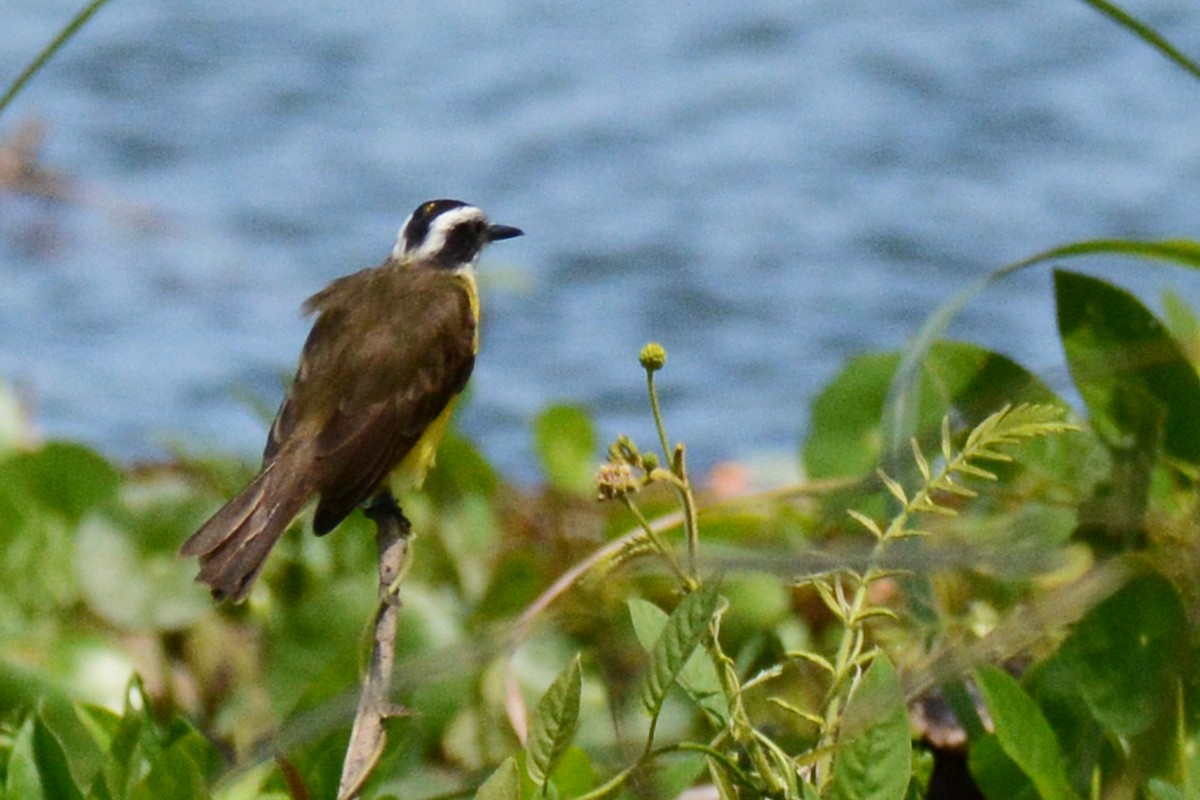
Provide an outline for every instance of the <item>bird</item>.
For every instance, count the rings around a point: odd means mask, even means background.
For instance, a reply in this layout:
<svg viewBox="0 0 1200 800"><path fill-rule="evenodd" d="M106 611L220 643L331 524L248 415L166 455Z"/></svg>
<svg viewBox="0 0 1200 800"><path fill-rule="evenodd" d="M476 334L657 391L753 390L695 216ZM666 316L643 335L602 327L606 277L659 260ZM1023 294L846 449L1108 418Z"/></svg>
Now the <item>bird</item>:
<svg viewBox="0 0 1200 800"><path fill-rule="evenodd" d="M259 472L247 486L203 524L180 548L181 555L198 557L200 567L196 581L207 585L216 601L246 599L272 548L311 499L318 498L311 527L318 536L329 533L357 508L372 502L395 502L393 492L419 488L433 462L456 400L470 379L479 346L479 300L475 275L479 254L490 243L523 235L521 229L491 222L482 209L459 200L437 199L421 203L403 223L390 255L379 265L340 277L305 301L304 312L316 317L303 347L295 377L271 425Z"/></svg>

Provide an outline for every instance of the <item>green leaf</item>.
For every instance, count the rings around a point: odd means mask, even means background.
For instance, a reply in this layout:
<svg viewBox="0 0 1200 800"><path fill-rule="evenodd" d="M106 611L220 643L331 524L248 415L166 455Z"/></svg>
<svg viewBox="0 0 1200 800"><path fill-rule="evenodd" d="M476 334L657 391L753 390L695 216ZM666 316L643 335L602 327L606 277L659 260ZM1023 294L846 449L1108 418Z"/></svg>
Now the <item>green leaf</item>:
<svg viewBox="0 0 1200 800"><path fill-rule="evenodd" d="M888 390L899 361L897 354L867 354L857 356L847 362L841 373L823 389L813 402L809 427L810 433L805 443L803 457L807 474L816 479L836 477L855 477L870 473L879 462L882 442L880 420Z"/></svg>
<svg viewBox="0 0 1200 800"><path fill-rule="evenodd" d="M1196 361L1196 346L1200 341L1200 320L1193 309L1179 293L1168 288L1161 294L1161 301L1163 308L1164 323L1174 338L1180 342L1189 355L1189 360Z"/></svg>
<svg viewBox="0 0 1200 800"><path fill-rule="evenodd" d="M906 399L914 404L915 415L904 439L904 458L909 458L914 437L934 452L940 445L940 423L953 405L967 426L973 426L1006 403L1060 403L1056 396L1035 376L1010 359L973 344L939 340L932 344L921 365L919 392ZM870 473L880 462L886 443L883 420L886 412L896 414L898 410L885 408L901 358L897 353L863 355L853 358L833 381L816 397L804 451L805 470L812 478L857 477Z"/></svg>
<svg viewBox="0 0 1200 800"><path fill-rule="evenodd" d="M116 495L121 480L120 473L105 459L93 451L80 445L62 442L51 442L38 450L18 454L0 466L0 473L5 483L20 485L42 507L56 511L72 523L77 523L87 512Z"/></svg>
<svg viewBox="0 0 1200 800"><path fill-rule="evenodd" d="M35 719L33 733L33 743L43 790L48 800L83 800L82 794L72 777L66 754L61 742L46 725L39 714Z"/></svg>
<svg viewBox="0 0 1200 800"><path fill-rule="evenodd" d="M540 413L534 423L535 448L540 460L546 477L552 486L564 492L587 494L594 494L594 478L597 466L597 436L593 425L585 410L580 407L571 405L552 405Z"/></svg>
<svg viewBox="0 0 1200 800"><path fill-rule="evenodd" d="M223 778L213 792L214 796L217 800L294 800L291 796L281 791L265 791L263 787L272 779L278 781L279 766L273 759L248 767L240 767Z"/></svg>
<svg viewBox="0 0 1200 800"><path fill-rule="evenodd" d="M544 785L569 746L578 728L581 692L581 674L580 659L578 654L560 674L544 694L537 707L526 743L527 769L531 778L540 785Z"/></svg>
<svg viewBox="0 0 1200 800"><path fill-rule="evenodd" d="M491 498L500 484L500 479L484 456L465 438L451 430L443 438L438 448L437 467L430 471L423 490L440 505L448 505L463 495L478 494Z"/></svg>
<svg viewBox="0 0 1200 800"><path fill-rule="evenodd" d="M169 743L170 748L178 750L197 765L202 775L207 778L217 775L225 765L224 759L218 748L186 720L181 718L176 718L170 724L166 733L166 739Z"/></svg>
<svg viewBox="0 0 1200 800"><path fill-rule="evenodd" d="M1153 242L1108 239L1079 241L1051 248L995 270L949 298L928 316L904 353L888 398L888 419L884 427L888 452L897 453L907 446L920 427L918 415L925 412L924 405L917 396L917 378L937 340L967 304L995 282L1014 273L1048 262L1068 258L1107 254L1142 259L1158 259L1193 269L1200 268L1200 243L1184 240L1168 240ZM1015 397L1010 394L1005 401L1045 402L1035 397ZM1102 0L1089 0L1096 4Z"/></svg>
<svg viewBox="0 0 1200 800"><path fill-rule="evenodd" d="M987 734L971 742L968 758L968 765L970 773L976 784L989 800L1039 800L1039 796L1033 784L1028 777L1008 756L1001 747L998 737L994 734Z"/></svg>
<svg viewBox="0 0 1200 800"><path fill-rule="evenodd" d="M880 653L875 658L846 707L834 759L831 797L835 800L902 800L905 796L912 769L912 751L906 702L895 669L885 654Z"/></svg>
<svg viewBox="0 0 1200 800"><path fill-rule="evenodd" d="M120 716L105 707L88 704L74 704L74 710L83 727L89 732L98 748L107 753L120 722Z"/></svg>
<svg viewBox="0 0 1200 800"><path fill-rule="evenodd" d="M636 637L641 645L647 652L651 651L667 622L670 616L654 604L641 598L633 597L626 601Z"/></svg>
<svg viewBox="0 0 1200 800"><path fill-rule="evenodd" d="M1054 273L1059 329L1071 374L1098 433L1112 446L1130 448L1130 442L1148 444L1161 432L1164 451L1172 456L1190 463L1200 463L1200 427L1195 424L1196 409L1200 407L1200 378L1164 325L1131 294L1099 279L1059 270Z"/></svg>
<svg viewBox="0 0 1200 800"><path fill-rule="evenodd" d="M590 759L580 747L572 745L567 748L554 771L553 784L561 797L568 798L580 797L595 787L596 781L595 771Z"/></svg>
<svg viewBox="0 0 1200 800"><path fill-rule="evenodd" d="M210 795L206 787L202 766L193 759L190 747L173 745L150 759L150 771L135 785L129 800L162 800L166 798L173 800L207 800Z"/></svg>
<svg viewBox="0 0 1200 800"><path fill-rule="evenodd" d="M1152 778L1147 785L1147 797L1151 800L1190 800L1181 789L1170 784L1160 779Z"/></svg>
<svg viewBox="0 0 1200 800"><path fill-rule="evenodd" d="M30 800L83 800L82 793L74 781L64 748L59 740L42 719L39 712L28 716L18 730L9 753L4 791L6 797Z"/></svg>
<svg viewBox="0 0 1200 800"><path fill-rule="evenodd" d="M721 722L728 720L729 707L715 667L705 651L692 652L678 677L679 683L694 702ZM648 653L652 650L668 621L668 615L652 603L639 598L630 598L627 602L638 641Z"/></svg>
<svg viewBox="0 0 1200 800"><path fill-rule="evenodd" d="M12 744L8 760L5 787L6 798L21 798L21 800L41 800L45 798L35 753L34 738L34 717L31 713L20 727Z"/></svg>
<svg viewBox="0 0 1200 800"><path fill-rule="evenodd" d="M1038 706L1009 673L988 664L976 669L975 678L993 722L996 736L1002 750L1032 782L1043 800L1076 800L1077 796L1069 784L1060 747L1053 730Z"/></svg>
<svg viewBox="0 0 1200 800"><path fill-rule="evenodd" d="M716 582L708 582L684 598L669 617L666 625L656 641L650 655L650 663L642 695L643 704L652 717L657 716L670 688L683 670L689 659L708 631L709 624L716 612L719 598Z"/></svg>
<svg viewBox="0 0 1200 800"><path fill-rule="evenodd" d="M150 733L145 711L150 706L139 678L135 674L126 690L126 700L122 714L111 734L111 743L108 749L108 756L102 770L94 778L90 794L118 798L126 798L136 777L138 760L141 755L143 741L150 739Z"/></svg>
<svg viewBox="0 0 1200 800"><path fill-rule="evenodd" d="M1183 603L1171 582L1160 575L1148 575L1134 580L1093 609L1077 624L1057 654L1075 680L1076 687L1096 719L1120 736L1131 737L1147 729L1172 709L1177 686L1188 681L1192 673L1188 656L1188 623Z"/></svg>
<svg viewBox="0 0 1200 800"><path fill-rule="evenodd" d="M520 777L517 762L514 757L509 757L497 768L479 788L475 795L475 800L520 800Z"/></svg>

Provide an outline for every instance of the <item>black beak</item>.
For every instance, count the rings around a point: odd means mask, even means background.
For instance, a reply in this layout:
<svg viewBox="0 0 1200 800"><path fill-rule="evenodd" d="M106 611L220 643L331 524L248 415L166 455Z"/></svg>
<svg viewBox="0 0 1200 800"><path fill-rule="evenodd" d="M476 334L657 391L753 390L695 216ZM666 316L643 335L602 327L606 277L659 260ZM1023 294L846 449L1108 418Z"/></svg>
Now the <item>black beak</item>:
<svg viewBox="0 0 1200 800"><path fill-rule="evenodd" d="M490 224L487 230L487 240L490 242L517 237L523 235L523 231L519 228L496 224Z"/></svg>

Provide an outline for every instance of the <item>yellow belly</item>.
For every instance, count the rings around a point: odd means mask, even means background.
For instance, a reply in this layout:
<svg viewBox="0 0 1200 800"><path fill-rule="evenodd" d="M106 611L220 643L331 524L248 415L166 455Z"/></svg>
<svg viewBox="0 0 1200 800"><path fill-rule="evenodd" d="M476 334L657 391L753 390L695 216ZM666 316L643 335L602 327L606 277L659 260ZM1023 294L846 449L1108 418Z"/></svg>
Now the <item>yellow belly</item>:
<svg viewBox="0 0 1200 800"><path fill-rule="evenodd" d="M457 398L452 398L441 413L426 429L419 440L400 463L389 475L388 482L392 492L401 492L411 489L420 489L428 471L435 463L438 447L450 420Z"/></svg>

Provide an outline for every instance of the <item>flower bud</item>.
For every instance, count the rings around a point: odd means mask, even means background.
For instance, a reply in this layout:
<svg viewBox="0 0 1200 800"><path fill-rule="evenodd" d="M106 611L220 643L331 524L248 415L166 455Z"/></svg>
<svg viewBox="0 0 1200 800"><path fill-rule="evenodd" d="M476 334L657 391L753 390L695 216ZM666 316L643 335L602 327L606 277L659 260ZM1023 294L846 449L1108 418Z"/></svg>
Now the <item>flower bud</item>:
<svg viewBox="0 0 1200 800"><path fill-rule="evenodd" d="M649 372L654 372L660 369L665 365L666 359L666 353L664 348L657 342L650 342L643 347L640 353L639 359L641 366Z"/></svg>

